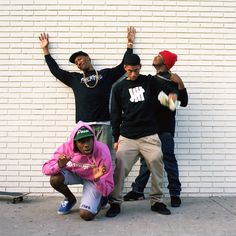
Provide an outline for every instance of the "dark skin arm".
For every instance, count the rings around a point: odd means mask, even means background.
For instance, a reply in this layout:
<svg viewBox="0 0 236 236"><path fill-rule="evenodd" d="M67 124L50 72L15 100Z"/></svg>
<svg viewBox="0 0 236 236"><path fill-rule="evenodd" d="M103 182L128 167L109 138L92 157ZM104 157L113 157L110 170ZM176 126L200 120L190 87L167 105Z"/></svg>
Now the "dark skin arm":
<svg viewBox="0 0 236 236"><path fill-rule="evenodd" d="M185 88L184 84L182 80L177 74L173 73L171 73L171 78L170 76L171 81L176 82L174 83L178 84L178 90L181 90Z"/></svg>

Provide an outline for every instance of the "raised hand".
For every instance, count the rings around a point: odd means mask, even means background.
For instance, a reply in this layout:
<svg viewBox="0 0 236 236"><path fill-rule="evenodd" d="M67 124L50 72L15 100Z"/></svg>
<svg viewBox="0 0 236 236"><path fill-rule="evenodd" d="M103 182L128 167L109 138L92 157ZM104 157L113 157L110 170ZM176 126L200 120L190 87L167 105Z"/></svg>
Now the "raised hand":
<svg viewBox="0 0 236 236"><path fill-rule="evenodd" d="M49 39L48 34L44 33L40 33L42 34L39 36L40 44L40 46L43 50L44 55L48 55L49 53L48 44L49 46Z"/></svg>
<svg viewBox="0 0 236 236"><path fill-rule="evenodd" d="M48 37L49 39L48 34L44 33L40 33L42 34L39 36L40 43L40 47L43 49L47 47L48 47L49 41Z"/></svg>
<svg viewBox="0 0 236 236"><path fill-rule="evenodd" d="M127 26L127 35L128 43L133 43L135 38L136 30L133 26L129 26L128 28Z"/></svg>

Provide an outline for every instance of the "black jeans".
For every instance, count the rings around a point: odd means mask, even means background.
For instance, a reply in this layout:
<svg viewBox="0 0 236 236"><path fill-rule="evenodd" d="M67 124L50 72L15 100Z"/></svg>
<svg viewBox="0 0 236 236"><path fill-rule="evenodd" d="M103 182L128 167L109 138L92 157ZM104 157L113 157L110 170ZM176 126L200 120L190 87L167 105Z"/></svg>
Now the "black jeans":
<svg viewBox="0 0 236 236"><path fill-rule="evenodd" d="M168 187L170 195L171 196L179 196L181 191L181 184L179 180L179 176L178 165L174 152L174 138L173 134L165 132L165 133L158 134L162 144L163 159L165 171L167 172L168 183ZM139 172L139 175L136 177L135 182L132 183L132 187L133 191L141 193L143 193L147 183L150 176L150 172L143 157L142 156L140 160L141 164Z"/></svg>

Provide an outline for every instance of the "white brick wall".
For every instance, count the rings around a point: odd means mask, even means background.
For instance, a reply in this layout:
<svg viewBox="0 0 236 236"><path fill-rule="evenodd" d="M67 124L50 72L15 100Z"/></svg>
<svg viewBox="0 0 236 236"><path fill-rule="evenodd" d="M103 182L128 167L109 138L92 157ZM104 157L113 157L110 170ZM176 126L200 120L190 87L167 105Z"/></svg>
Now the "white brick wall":
<svg viewBox="0 0 236 236"><path fill-rule="evenodd" d="M134 51L142 57L143 73L154 73L151 63L154 56L162 49L168 49L178 54L179 60L173 70L183 78L189 93L189 106L178 110L176 139L176 153L179 164L181 181L183 188L182 195L188 196L236 195L236 83L236 0L202 0L196 1L188 0L171 1L113 0L0 0L0 142L0 190L21 191L29 191L39 194L48 194L53 192L48 182L48 177L42 176L41 169L42 162L47 160L58 145L65 141L74 125L74 99L72 91L54 78L47 69L38 40L39 34L45 31L49 33L51 52L63 69L73 70L77 69L68 62L69 55L80 48L91 55L96 69L118 64L126 48L126 26L133 25L138 29ZM129 190L131 183L138 173L138 162L127 179L125 191ZM81 187L72 187L74 192L81 192Z"/></svg>

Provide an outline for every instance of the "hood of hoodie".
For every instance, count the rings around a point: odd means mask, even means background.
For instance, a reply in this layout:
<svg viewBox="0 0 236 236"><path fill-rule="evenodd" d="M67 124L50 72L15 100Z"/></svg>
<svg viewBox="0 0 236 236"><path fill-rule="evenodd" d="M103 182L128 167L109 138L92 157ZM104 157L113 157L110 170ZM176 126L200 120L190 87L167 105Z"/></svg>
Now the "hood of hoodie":
<svg viewBox="0 0 236 236"><path fill-rule="evenodd" d="M72 148L74 151L78 149L75 147L75 143L74 138L79 129L82 129L80 128L84 127L90 131L93 135L93 150L91 154L88 155L92 155L95 151L96 153L96 147L95 143L97 142L96 136L93 129L86 123L85 123L81 121L79 121L74 128L70 135L70 139ZM82 156L84 154L82 154L79 152Z"/></svg>

